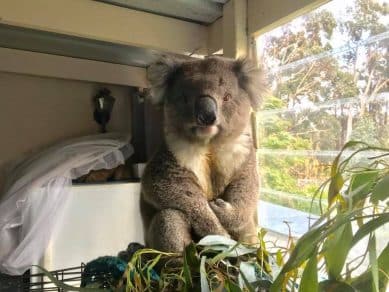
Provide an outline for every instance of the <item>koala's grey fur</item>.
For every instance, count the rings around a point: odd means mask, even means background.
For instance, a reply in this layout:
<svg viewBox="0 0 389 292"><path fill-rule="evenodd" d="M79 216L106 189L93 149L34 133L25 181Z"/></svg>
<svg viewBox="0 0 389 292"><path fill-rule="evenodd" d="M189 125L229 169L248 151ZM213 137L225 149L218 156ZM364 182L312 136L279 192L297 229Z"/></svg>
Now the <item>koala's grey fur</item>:
<svg viewBox="0 0 389 292"><path fill-rule="evenodd" d="M148 164L142 179L142 190L141 207L146 236L146 243L149 247L170 252L180 252L189 242L210 234L216 234L229 236L236 240L252 242L256 238L257 198L259 183L257 174L255 153L251 136L250 123L251 107L256 108L265 89L262 70L245 60L232 60L213 57L202 60L180 61L164 58L149 67L148 76L151 86L152 100L163 107L164 115L164 143ZM215 100L218 108L216 125L205 128L197 126L194 114L194 104L197 98L204 95L210 96Z"/></svg>

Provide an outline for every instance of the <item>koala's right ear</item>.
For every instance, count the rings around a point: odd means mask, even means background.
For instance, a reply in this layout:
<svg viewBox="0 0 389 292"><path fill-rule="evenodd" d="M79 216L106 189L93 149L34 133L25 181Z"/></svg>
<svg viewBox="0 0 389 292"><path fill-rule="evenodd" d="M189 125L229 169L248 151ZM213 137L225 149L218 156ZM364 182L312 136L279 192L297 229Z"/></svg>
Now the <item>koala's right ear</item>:
<svg viewBox="0 0 389 292"><path fill-rule="evenodd" d="M262 101L263 96L268 92L267 89L264 71L262 66L257 67L255 63L244 58L235 61L234 66L234 70L237 75L240 87L246 91L250 99L251 105L254 110L258 109Z"/></svg>
<svg viewBox="0 0 389 292"><path fill-rule="evenodd" d="M164 97L168 86L174 74L182 63L168 56L163 56L157 61L151 64L147 69L147 78L149 82L150 86L151 102L154 104L159 105L163 103Z"/></svg>

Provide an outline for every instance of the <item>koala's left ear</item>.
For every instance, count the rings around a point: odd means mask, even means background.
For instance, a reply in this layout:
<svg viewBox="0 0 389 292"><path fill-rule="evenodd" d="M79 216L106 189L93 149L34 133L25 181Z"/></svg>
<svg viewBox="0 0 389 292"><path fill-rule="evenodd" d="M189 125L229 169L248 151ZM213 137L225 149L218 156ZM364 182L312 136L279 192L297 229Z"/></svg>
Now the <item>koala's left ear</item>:
<svg viewBox="0 0 389 292"><path fill-rule="evenodd" d="M236 60L234 63L234 71L237 76L240 87L245 90L248 95L250 99L251 105L254 110L258 109L261 104L263 97L267 91L265 76L262 66L258 66L253 62L245 58Z"/></svg>

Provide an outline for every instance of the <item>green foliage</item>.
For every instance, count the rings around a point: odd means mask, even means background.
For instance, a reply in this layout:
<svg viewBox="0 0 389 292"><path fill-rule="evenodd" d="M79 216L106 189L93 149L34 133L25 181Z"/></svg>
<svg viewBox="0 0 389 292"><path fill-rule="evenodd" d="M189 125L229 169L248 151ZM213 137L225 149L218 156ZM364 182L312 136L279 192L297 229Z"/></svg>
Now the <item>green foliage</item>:
<svg viewBox="0 0 389 292"><path fill-rule="evenodd" d="M304 269L311 269L310 265L303 266L304 262L315 256L319 264L323 257L328 280L319 285L325 291L355 291L353 287L368 286L379 291L384 291L388 280L387 276L382 268L388 260L382 257L387 254L386 248L377 258L374 232L388 222L389 218L388 207L382 203L389 199L389 189L386 190L385 195L380 195L380 205L376 199L372 199L374 189L381 184L383 179L389 177L389 167L385 158L389 157L389 150L383 150L385 154L371 159L370 167L360 168L350 168L353 157L359 153L379 149L375 147L370 147L362 143L351 142L346 144L343 150L337 157L332 165L331 178L328 183L336 187L328 188L328 198L332 198L327 210L305 235L299 239L290 256L272 285L272 291L280 291L285 283L290 281L292 270L294 275L298 275L300 269L312 282L312 272ZM370 237L368 248L370 263L370 277L365 273L353 278L352 273L355 268L349 268L353 259L349 259L351 248L364 237ZM354 147L359 147L348 157L342 159L342 152ZM352 225L355 220L359 225L356 231ZM354 180L354 187L348 187Z"/></svg>
<svg viewBox="0 0 389 292"><path fill-rule="evenodd" d="M259 158L261 162L260 168L262 173L262 187L272 189L292 193L311 198L317 186L318 177L315 182L308 183L303 186L299 185L299 176L306 177L311 174L306 169L307 158L300 156L276 156L269 154L260 154ZM263 129L263 134L261 147L271 149L297 150L314 149L309 136L296 134L297 131L306 131L308 129L296 128L292 131L293 126L292 122L277 115L273 115L269 117L263 116L259 121L258 128ZM264 193L262 199L308 212L311 208L310 200L298 200L292 197L286 198L281 198ZM264 107L268 109L273 109L275 110L285 105L282 100L274 96L270 96L266 100ZM313 213L318 214L319 210L317 205L314 205ZM331 139L324 139L327 143ZM321 177L325 175L324 170Z"/></svg>
<svg viewBox="0 0 389 292"><path fill-rule="evenodd" d="M176 255L159 253L158 251L148 250L139 251L134 256L129 267L129 273L133 273L140 277L133 277L134 280L128 282L126 291L218 291L218 289L224 288L228 291L242 291L242 287L246 287L244 291L254 291L253 289L260 284L270 286L270 276L262 269L257 260L257 247L245 246L225 237L212 235L202 239L197 245L193 243L186 247L184 254L183 261ZM159 270L160 277L158 281L152 281L148 278L143 276L148 263L145 264L143 257L151 255L151 259L156 255L163 255L157 259L161 264Z"/></svg>
<svg viewBox="0 0 389 292"><path fill-rule="evenodd" d="M389 168L384 158L389 157L389 150L368 146L364 143L350 142L336 158L331 168L331 178L326 182L337 187L321 188L319 192L331 192L327 196L332 198L326 210L308 232L301 237L294 245L292 240L287 249L269 249L265 242L263 231L259 233L259 242L256 247L243 245L222 237L215 236L206 237L196 245L191 243L185 250L183 264L177 268L165 264L158 287L168 290L169 284L174 283L173 287L179 291L231 291L254 291L259 288L269 291L340 291L356 291L364 286L377 291L384 291L388 281L386 273L387 269L388 247L378 254L375 242L375 232L389 221L389 212L383 203L388 200L389 191L384 191L389 175ZM350 264L356 259L350 258L350 251L362 238L369 238L368 250L370 265L358 275L352 274L356 267ZM371 158L369 166L362 168L352 163L358 153L380 151L381 155ZM351 149L355 149L348 157L344 157L344 153ZM318 271L320 265L324 265L320 279ZM134 261L142 262L139 256ZM149 291L147 290L130 290L134 291ZM144 289L146 284L139 286ZM145 269L140 266L139 271ZM358 226L352 222L358 222Z"/></svg>
<svg viewBox="0 0 389 292"><path fill-rule="evenodd" d="M265 110L275 109L279 109L285 107L285 103L279 98L275 96L270 95L266 97L262 108Z"/></svg>
<svg viewBox="0 0 389 292"><path fill-rule="evenodd" d="M260 230L258 234L258 243L254 245L246 245L221 236L211 235L187 246L183 254L166 253L150 249L142 249L137 251L129 262L125 274L127 279L126 286L119 287L114 291L129 291L133 292L154 291L250 291L290 292L295 291L352 291L386 291L388 280L386 273L389 269L389 244L381 251L377 250L375 234L379 232L380 228L389 222L388 202L389 196L388 180L389 176L389 166L387 162L389 155L389 149L368 146L364 143L348 142L332 164L330 178L325 184L337 185L332 188L321 187L316 195L324 199L321 192L329 192L330 203L320 217L302 237L295 242L290 237L287 247L279 248L276 242L265 241L266 231ZM355 264L355 259L351 252L352 248L364 238L368 240L366 252L370 263L361 271L354 273L360 264ZM370 164L362 168L352 162L358 154L376 152L370 159ZM64 289L78 291L102 291L93 289L75 288L61 283L47 271L43 270L53 283ZM350 149L354 150L349 155L344 156ZM341 176L341 183L337 182Z"/></svg>
<svg viewBox="0 0 389 292"><path fill-rule="evenodd" d="M379 130L376 125L375 121L371 117L366 115L366 116L362 117L357 121L355 122L352 134L351 135L351 139L353 140L364 141L368 141L373 145L381 145L380 140Z"/></svg>
<svg viewBox="0 0 389 292"><path fill-rule="evenodd" d="M314 191L329 173L328 165L333 158L330 153L326 156L320 153L328 151L340 150L348 140L357 140L383 147L389 147L389 104L387 96L377 97L380 93L388 94L389 85L388 70L389 52L385 41L363 43L367 38L389 31L389 25L387 21L389 6L373 0L352 0L345 3L343 10L351 17L338 17L333 11L324 8L303 16L298 21L284 26L278 32L260 40L264 44L263 59L270 72L274 72L271 76L273 94L266 97L257 127L261 149L274 151L262 151L259 156L262 179L262 186L266 189L276 190L305 198L313 197ZM262 199L275 203L305 211L309 210L309 204L303 199L298 203L296 198L283 197L263 192ZM349 48L320 58L320 54L333 50L336 51L340 40L348 42ZM314 150L313 154L302 155L300 150ZM313 55L318 57L312 61L300 62ZM312 209L316 214L319 210L316 203ZM285 68L278 72L277 68Z"/></svg>
<svg viewBox="0 0 389 292"><path fill-rule="evenodd" d="M383 32L387 30L387 27L380 21L383 17L388 15L389 11L388 5L381 5L378 1L370 0L355 0L356 4L353 8L349 8L349 12L351 13L351 20L348 20L342 23L342 29L347 32L347 36L348 35L352 41L359 41L362 37L365 32L369 35L375 35Z"/></svg>
<svg viewBox="0 0 389 292"><path fill-rule="evenodd" d="M318 279L317 262L317 258L314 256L309 259L307 264L302 275L302 276L299 289L300 292L306 292L317 291L318 289Z"/></svg>

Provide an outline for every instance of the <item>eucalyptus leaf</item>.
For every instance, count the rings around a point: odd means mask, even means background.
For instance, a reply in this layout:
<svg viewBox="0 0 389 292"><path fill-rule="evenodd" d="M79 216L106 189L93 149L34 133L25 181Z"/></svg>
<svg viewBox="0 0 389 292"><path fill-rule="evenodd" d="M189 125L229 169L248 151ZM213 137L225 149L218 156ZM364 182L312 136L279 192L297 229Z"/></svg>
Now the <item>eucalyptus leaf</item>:
<svg viewBox="0 0 389 292"><path fill-rule="evenodd" d="M356 292L356 290L351 286L344 282L336 280L327 280L319 283L319 291L322 292Z"/></svg>
<svg viewBox="0 0 389 292"><path fill-rule="evenodd" d="M327 222L326 223L314 229L310 230L306 233L297 241L296 245L291 254L288 260L283 267L281 273L289 271L294 268L298 266L310 257L315 250L317 244L320 240L322 234L331 223Z"/></svg>
<svg viewBox="0 0 389 292"><path fill-rule="evenodd" d="M185 291L190 291L190 290L193 286L193 282L190 268L188 264L188 258L185 252L184 256L183 271L185 282Z"/></svg>
<svg viewBox="0 0 389 292"><path fill-rule="evenodd" d="M231 249L232 246L226 245L205 245L207 246L203 246L203 248L201 252L202 254L207 253L213 252L214 253L223 252L228 250Z"/></svg>
<svg viewBox="0 0 389 292"><path fill-rule="evenodd" d="M203 237L198 243L198 245L203 246L233 246L237 244L238 243L234 240L230 238L224 236L218 235L210 235Z"/></svg>
<svg viewBox="0 0 389 292"><path fill-rule="evenodd" d="M217 245L215 246L207 246L206 249L208 251L212 251L210 250L217 251L221 251L221 253L218 253L215 257L210 260L211 264L213 264L227 257L239 257L243 255L250 254L250 253L255 254L257 251L257 249L253 247L248 247L243 245L239 243L234 244L236 245L230 247Z"/></svg>
<svg viewBox="0 0 389 292"><path fill-rule="evenodd" d="M388 284L388 277L384 272L389 271L389 245L388 243L377 259L378 268L379 272L379 285L380 291L385 291ZM367 291L371 290L373 279L372 281L372 276L371 267L369 269L357 277L351 280L351 285L359 291Z"/></svg>
<svg viewBox="0 0 389 292"><path fill-rule="evenodd" d="M327 270L330 277L330 279L337 279L342 271L344 265L351 246L351 244L353 237L351 222L349 222L339 227L339 228L333 233L328 236L325 241L324 246L324 253Z"/></svg>
<svg viewBox="0 0 389 292"><path fill-rule="evenodd" d="M363 238L367 235L373 232L378 228L389 222L389 213L380 213L382 214L377 214L377 217L369 221L360 227L356 233L355 234L352 241L351 246L353 246L357 243Z"/></svg>
<svg viewBox="0 0 389 292"><path fill-rule="evenodd" d="M196 248L196 246L193 241L185 248L184 255L186 259L189 266L193 268L198 270L199 269L200 261Z"/></svg>
<svg viewBox="0 0 389 292"><path fill-rule="evenodd" d="M224 288L226 288L228 292L242 292L241 288L239 286L229 279L226 279L226 284L225 282L226 287Z"/></svg>
<svg viewBox="0 0 389 292"><path fill-rule="evenodd" d="M276 254L276 262L278 266L282 266L284 262L283 256L281 252L281 250L278 250Z"/></svg>
<svg viewBox="0 0 389 292"><path fill-rule="evenodd" d="M389 198L389 174L387 174L379 180L375 186L372 191L371 199L370 199L373 204L378 204L378 201L383 201Z"/></svg>
<svg viewBox="0 0 389 292"><path fill-rule="evenodd" d="M209 285L207 277L206 267L205 266L206 258L204 255L201 259L200 266L200 276L201 292L210 292Z"/></svg>
<svg viewBox="0 0 389 292"><path fill-rule="evenodd" d="M378 176L379 172L378 170L370 170L354 174L351 178L348 194L348 195L352 201L354 206L360 201L365 199L367 195L371 192L374 184Z"/></svg>
<svg viewBox="0 0 389 292"><path fill-rule="evenodd" d="M268 291L270 289L272 282L269 280L258 280L260 281L253 282L252 285L254 288L265 289L263 290Z"/></svg>
<svg viewBox="0 0 389 292"><path fill-rule="evenodd" d="M317 292L318 290L318 284L317 259L316 254L309 259L307 264L303 272L302 277L299 288L299 292Z"/></svg>
<svg viewBox="0 0 389 292"><path fill-rule="evenodd" d="M240 287L244 290L248 290L250 292L254 292L254 289L251 285L248 279L247 279L245 274L240 271L239 278Z"/></svg>
<svg viewBox="0 0 389 292"><path fill-rule="evenodd" d="M296 245L291 254L288 260L283 267L280 273L275 280L272 285L270 291L273 292L279 291L284 283L286 276L287 272L299 267L304 261L311 257L319 243L332 233L336 231L338 228L344 224L349 223L352 217L360 211L360 209L345 212L341 219L336 220L332 220L325 222L321 225L311 229L306 233L297 241Z"/></svg>
<svg viewBox="0 0 389 292"><path fill-rule="evenodd" d="M370 240L368 245L369 257L370 264L371 268L372 278L373 279L372 284L372 292L379 292L379 281L378 264L376 250L376 239L374 233Z"/></svg>
<svg viewBox="0 0 389 292"><path fill-rule="evenodd" d="M329 223L327 221L326 223L310 230L299 239L288 260L283 267L275 280L272 285L270 289L271 292L279 292L286 279L286 274L291 270L299 266L306 260L311 257L315 250L316 246L320 239L320 235L324 232Z"/></svg>
<svg viewBox="0 0 389 292"><path fill-rule="evenodd" d="M328 192L328 206L331 206L334 201L335 197L339 194L342 187L344 183L344 180L341 174L342 173L336 172L334 176L331 179Z"/></svg>
<svg viewBox="0 0 389 292"><path fill-rule="evenodd" d="M160 254L159 254L148 264L147 269L147 278L149 283L153 277L159 280L159 277L153 269L159 261L160 260L162 255Z"/></svg>
<svg viewBox="0 0 389 292"><path fill-rule="evenodd" d="M211 264L212 265L228 257L229 257L230 254L233 249L234 251L235 247L239 244L236 244L236 245L225 250L220 253L216 254L213 258L209 260Z"/></svg>
<svg viewBox="0 0 389 292"><path fill-rule="evenodd" d="M244 287L247 283L251 283L250 284L258 280L257 276L256 267L254 263L245 262L241 262L239 268L240 272L239 277L239 283L240 287Z"/></svg>

